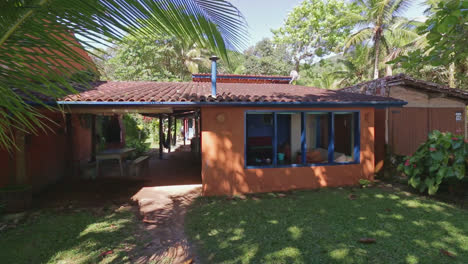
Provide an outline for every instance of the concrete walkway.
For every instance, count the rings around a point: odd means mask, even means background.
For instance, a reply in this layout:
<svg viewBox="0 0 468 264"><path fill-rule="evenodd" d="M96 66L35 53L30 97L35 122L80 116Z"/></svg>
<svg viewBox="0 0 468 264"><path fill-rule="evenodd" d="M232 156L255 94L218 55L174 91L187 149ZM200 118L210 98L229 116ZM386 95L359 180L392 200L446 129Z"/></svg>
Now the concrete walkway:
<svg viewBox="0 0 468 264"><path fill-rule="evenodd" d="M184 232L184 218L188 207L193 201L197 197L201 195L201 186L200 159L193 153L179 149L179 151L168 153L164 153L164 159L161 160L156 156L151 157L148 172L144 177L146 182L146 186L140 189L131 199L138 204L139 211L146 229L151 235L152 239L141 256L136 262L141 263L193 263L194 256Z"/></svg>
<svg viewBox="0 0 468 264"><path fill-rule="evenodd" d="M152 239L150 243L146 246L146 250L137 261L137 263L193 263L194 256L184 232L184 218L188 207L193 201L197 197L201 194L201 184L196 184L192 185L183 185L150 187L145 187L132 197L132 201L138 202L140 213L146 226L146 230L151 233Z"/></svg>

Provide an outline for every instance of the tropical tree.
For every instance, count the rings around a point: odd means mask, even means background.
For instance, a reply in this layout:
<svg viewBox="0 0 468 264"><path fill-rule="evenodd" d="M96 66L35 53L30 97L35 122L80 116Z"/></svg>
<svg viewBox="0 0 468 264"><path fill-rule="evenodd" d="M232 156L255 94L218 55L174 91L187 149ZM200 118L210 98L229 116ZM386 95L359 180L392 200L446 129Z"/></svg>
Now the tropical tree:
<svg viewBox="0 0 468 264"><path fill-rule="evenodd" d="M190 75L199 72L200 68L205 71L210 65L208 50L199 48L196 43L185 43L173 37L165 36L161 36L154 38L150 38L143 36L128 36L117 45L108 49L107 54L113 54L103 58L96 56L93 58L101 73L102 79L108 80L141 81L178 81L190 79Z"/></svg>
<svg viewBox="0 0 468 264"><path fill-rule="evenodd" d="M468 33L468 0L452 0L448 1L433 1L433 5L427 12L429 16L425 23L418 28L418 33L425 37L427 41L421 49L417 49L406 55L401 56L393 62L400 62L403 67L411 72L417 69L421 71L427 70L427 65L432 65L434 73L431 76L447 76L447 78L439 79L440 82L449 83L451 87L458 87L464 88L468 83L468 46L466 42ZM439 75L441 69L448 74Z"/></svg>
<svg viewBox="0 0 468 264"><path fill-rule="evenodd" d="M13 130L32 132L46 128L40 120L41 115L33 103L51 110L51 106L44 104L42 98L58 98L66 94L75 92L72 81L82 83L87 80L72 75L78 71L93 68L82 52L81 44L87 48L96 48L101 45L109 45L108 40L119 42L125 35L132 34L139 30L147 36L166 34L174 37L185 43L196 43L199 47L208 49L228 61L227 50L244 47L245 39L245 23L239 11L231 4L224 0L77 0L73 1L63 0L5 0L0 3L0 107L0 144L7 148L13 145ZM79 44L72 35L73 33L81 36Z"/></svg>
<svg viewBox="0 0 468 264"><path fill-rule="evenodd" d="M398 40L405 43L398 43L397 48L402 47L415 40L418 36L414 31L415 26L411 23L401 16L407 9L412 1L410 0L355 0L355 2L363 8L363 12L357 15L352 18L355 22L358 29L345 40L344 49L346 52L351 47L358 45L371 45L373 48L373 57L374 61L373 72L373 79L379 78L379 66L387 55L392 55L395 51L390 42L391 37L394 41Z"/></svg>
<svg viewBox="0 0 468 264"><path fill-rule="evenodd" d="M287 18L282 27L274 31L274 42L283 44L287 46L293 56L295 70L299 72L300 63L311 63L331 53L337 45L342 45L347 36L349 35L354 25L352 19L360 14L360 7L354 4L349 4L344 1L334 0L323 1L321 0L304 0L301 4L294 8Z"/></svg>
<svg viewBox="0 0 468 264"><path fill-rule="evenodd" d="M372 68L369 68L368 65L372 64L372 51L370 47L363 45L355 46L354 48L345 55L345 58L338 60L338 68L333 73L334 76L339 79L338 85L341 87L345 87L349 86L365 81L370 80L372 75Z"/></svg>
<svg viewBox="0 0 468 264"><path fill-rule="evenodd" d="M240 73L245 74L268 75L289 75L291 70L293 69L292 62L292 57L286 46L281 44L276 44L267 38L260 41L254 46L247 49L244 53L245 61L244 59L243 67L240 71Z"/></svg>

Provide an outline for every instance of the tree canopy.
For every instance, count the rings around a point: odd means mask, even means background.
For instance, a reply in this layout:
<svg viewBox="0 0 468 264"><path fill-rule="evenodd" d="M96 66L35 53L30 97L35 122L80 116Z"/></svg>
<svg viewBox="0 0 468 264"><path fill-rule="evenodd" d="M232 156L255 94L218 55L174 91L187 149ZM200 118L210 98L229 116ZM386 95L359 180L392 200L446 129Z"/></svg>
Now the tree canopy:
<svg viewBox="0 0 468 264"><path fill-rule="evenodd" d="M285 45L292 54L296 72L299 68L301 62L309 63L316 59L320 58L329 54L338 46L342 44L353 28L354 17L358 16L361 10L359 6L353 3L347 3L343 1L335 0L324 1L320 0L305 0L295 8L289 14L282 27L273 31L275 42Z"/></svg>

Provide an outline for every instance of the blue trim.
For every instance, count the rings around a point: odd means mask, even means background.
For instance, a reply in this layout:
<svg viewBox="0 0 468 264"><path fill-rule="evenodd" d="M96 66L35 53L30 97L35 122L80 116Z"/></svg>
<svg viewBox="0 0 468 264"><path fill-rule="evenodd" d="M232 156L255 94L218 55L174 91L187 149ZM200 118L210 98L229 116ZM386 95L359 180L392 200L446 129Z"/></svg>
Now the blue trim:
<svg viewBox="0 0 468 264"><path fill-rule="evenodd" d="M247 164L247 137L248 139L247 130L247 112L244 112L244 165L246 168Z"/></svg>
<svg viewBox="0 0 468 264"><path fill-rule="evenodd" d="M278 80L289 81L293 78L289 77L278 77L258 76L225 76L221 75L217 78L222 79L234 79L253 80ZM208 79L211 77L208 75L196 74L192 74L192 78L199 78L204 79Z"/></svg>
<svg viewBox="0 0 468 264"><path fill-rule="evenodd" d="M277 112L273 112L273 149L273 166L276 167L277 165L277 149L278 137L277 139L278 134L277 123L278 125L277 118Z"/></svg>
<svg viewBox="0 0 468 264"><path fill-rule="evenodd" d="M360 163L360 112L356 112L358 113L354 113L354 159L355 163Z"/></svg>
<svg viewBox="0 0 468 264"><path fill-rule="evenodd" d="M305 112L301 112L301 163L304 164L306 163L306 152L307 148L306 133L306 117Z"/></svg>
<svg viewBox="0 0 468 264"><path fill-rule="evenodd" d="M331 107L359 107L402 106L407 104L407 102L378 101L358 102L155 102L140 102L118 101L114 101L110 102L106 101L57 101L56 104L63 105L97 106L256 106L260 107L271 106L306 107L322 107L326 106Z"/></svg>
<svg viewBox="0 0 468 264"><path fill-rule="evenodd" d="M297 164L279 165L275 167L276 166L270 165L264 165L254 166L252 165L244 166L245 169L262 169L269 168L273 169L282 168L288 168L307 167L316 167L331 166L350 165L355 165L360 163L354 162L334 162L330 163L328 162L326 163L313 163Z"/></svg>
<svg viewBox="0 0 468 264"><path fill-rule="evenodd" d="M329 121L328 138L328 163L332 163L334 160L334 118L334 113L332 112L330 112L328 116L329 117Z"/></svg>
<svg viewBox="0 0 468 264"><path fill-rule="evenodd" d="M321 126L320 128L321 122L321 116L319 115L317 115L316 124L316 137L315 146L316 148L320 147L324 147L321 144L320 140L322 136L321 133Z"/></svg>
<svg viewBox="0 0 468 264"><path fill-rule="evenodd" d="M246 110L244 113L244 169L272 168L307 167L324 166L349 165L360 164L360 138L361 134L360 132L361 126L360 118L361 110L351 110L341 111L337 110L327 111L311 111L303 110L287 111L293 113L301 112L301 154L302 164L277 165L277 112L285 113L281 110L268 111L262 110ZM264 113L273 114L273 123L274 127L273 142L273 165L262 165L258 166L254 165L247 165L247 117L248 113ZM329 127L328 132L329 136L328 153L328 162L324 163L306 163L306 152L307 148L306 135L307 130L306 121L306 114L313 114L314 112L319 113L328 113L329 121ZM334 162L334 137L335 133L334 118L336 112L342 112L353 113L355 129L354 134L354 162Z"/></svg>

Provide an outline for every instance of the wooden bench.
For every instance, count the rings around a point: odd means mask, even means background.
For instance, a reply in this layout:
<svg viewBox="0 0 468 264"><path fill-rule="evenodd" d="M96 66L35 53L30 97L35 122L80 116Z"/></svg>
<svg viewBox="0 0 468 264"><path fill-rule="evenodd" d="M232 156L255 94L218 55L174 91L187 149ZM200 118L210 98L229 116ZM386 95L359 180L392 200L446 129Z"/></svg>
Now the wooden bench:
<svg viewBox="0 0 468 264"><path fill-rule="evenodd" d="M149 156L141 156L132 161L130 168L131 170L130 175L139 177L143 175L143 174L149 167Z"/></svg>

